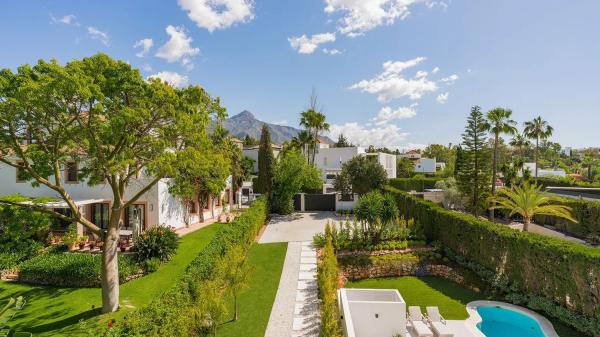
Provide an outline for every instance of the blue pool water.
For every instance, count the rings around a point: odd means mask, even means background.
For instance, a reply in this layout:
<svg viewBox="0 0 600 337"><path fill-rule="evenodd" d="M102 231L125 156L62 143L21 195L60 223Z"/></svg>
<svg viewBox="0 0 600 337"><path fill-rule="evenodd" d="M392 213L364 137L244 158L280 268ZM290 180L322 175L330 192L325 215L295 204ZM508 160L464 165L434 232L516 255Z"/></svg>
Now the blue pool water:
<svg viewBox="0 0 600 337"><path fill-rule="evenodd" d="M476 326L488 337L545 337L540 326L536 320L527 315L508 309L492 306L480 306L477 310L483 321Z"/></svg>

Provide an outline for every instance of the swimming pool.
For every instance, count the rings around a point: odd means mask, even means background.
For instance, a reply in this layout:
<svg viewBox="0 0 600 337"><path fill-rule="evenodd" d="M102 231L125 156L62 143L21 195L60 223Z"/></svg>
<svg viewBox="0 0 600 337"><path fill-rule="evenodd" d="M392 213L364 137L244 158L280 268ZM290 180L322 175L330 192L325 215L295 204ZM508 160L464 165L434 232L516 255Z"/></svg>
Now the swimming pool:
<svg viewBox="0 0 600 337"><path fill-rule="evenodd" d="M476 327L487 337L546 337L538 321L532 317L524 313L498 306L478 306L476 310L482 320Z"/></svg>

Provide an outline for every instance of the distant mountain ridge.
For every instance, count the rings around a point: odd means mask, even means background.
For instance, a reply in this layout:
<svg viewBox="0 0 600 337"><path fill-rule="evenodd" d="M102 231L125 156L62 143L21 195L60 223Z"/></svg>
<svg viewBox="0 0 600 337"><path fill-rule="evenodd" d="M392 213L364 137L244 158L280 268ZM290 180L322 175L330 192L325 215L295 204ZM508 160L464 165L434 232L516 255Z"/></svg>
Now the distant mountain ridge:
<svg viewBox="0 0 600 337"><path fill-rule="evenodd" d="M247 135L260 140L261 129L263 124L267 124L270 130L272 142L276 144L282 144L285 140L290 140L297 135L300 130L293 127L268 123L258 120L250 111L244 110L242 112L227 119L223 123L223 127L227 129L230 134L242 140ZM323 137L328 143L333 143L333 141L327 137Z"/></svg>

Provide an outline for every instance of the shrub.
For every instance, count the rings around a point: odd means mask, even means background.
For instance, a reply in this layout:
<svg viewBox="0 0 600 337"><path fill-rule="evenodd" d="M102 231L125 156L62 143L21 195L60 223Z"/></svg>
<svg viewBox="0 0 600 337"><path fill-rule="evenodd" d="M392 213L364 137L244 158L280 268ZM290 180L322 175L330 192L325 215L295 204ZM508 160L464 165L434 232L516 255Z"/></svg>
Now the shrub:
<svg viewBox="0 0 600 337"><path fill-rule="evenodd" d="M48 253L37 256L24 262L19 265L19 281L27 283L49 285L67 287L99 287L101 278L101 256L93 254L69 253L56 254ZM120 283L123 283L131 276L139 271L139 266L128 256L118 255Z"/></svg>
<svg viewBox="0 0 600 337"><path fill-rule="evenodd" d="M338 268L337 265L337 260L333 246L331 236L327 236L325 246L323 249L322 255L318 265L318 276L319 296L321 300L321 331L320 337L337 337L342 336L338 318L339 316L338 310L337 289Z"/></svg>
<svg viewBox="0 0 600 337"><path fill-rule="evenodd" d="M47 241L52 218L48 214L27 210L16 206L0 205L0 252L17 252L23 255L32 256L37 255ZM15 196L8 196L4 197L13 201L17 201L27 198Z"/></svg>
<svg viewBox="0 0 600 337"><path fill-rule="evenodd" d="M135 250L139 261L144 261L155 258L159 259L161 261L168 261L175 253L179 244L179 239L176 233L170 228L163 226L158 226L148 229L139 236L137 238L135 242Z"/></svg>
<svg viewBox="0 0 600 337"><path fill-rule="evenodd" d="M405 191L414 191L421 192L425 189L434 189L437 182L445 179L441 177L434 177L416 176L411 178L397 178L389 180L389 185L397 189Z"/></svg>
<svg viewBox="0 0 600 337"><path fill-rule="evenodd" d="M600 202L565 198L561 198L559 202L571 208L573 213L578 221L577 224L568 220L551 216L535 216L535 222L541 224L551 225L573 236L588 240L596 243L600 242Z"/></svg>
<svg viewBox="0 0 600 337"><path fill-rule="evenodd" d="M159 258L152 258L144 260L144 268L149 274L158 270L162 262Z"/></svg>
<svg viewBox="0 0 600 337"><path fill-rule="evenodd" d="M596 290L600 285L600 250L571 242L526 232L520 232L501 225L478 219L470 215L447 210L430 202L417 198L391 187L386 188L396 196L401 215L412 217L423 225L425 233L429 240L439 241L442 246L489 271L489 279L507 292L521 292L531 297L542 298L591 319L600 311L600 298ZM565 321L566 325L574 322Z"/></svg>
<svg viewBox="0 0 600 337"><path fill-rule="evenodd" d="M233 247L239 245L246 247L252 244L261 226L265 223L268 207L265 197L261 197L231 223L223 226L209 243L189 265L184 275L179 281L175 281L173 287L147 305L126 315L124 321L118 325L121 337L138 337L147 336L152 337L165 336L172 337L187 336L196 332L190 330L198 325L198 317L205 317L208 313L202 311L204 285L213 282L222 282L214 272L217 262Z"/></svg>
<svg viewBox="0 0 600 337"><path fill-rule="evenodd" d="M20 253L8 252L2 252L4 253L0 253L0 270L7 270L15 268L25 257L24 255Z"/></svg>

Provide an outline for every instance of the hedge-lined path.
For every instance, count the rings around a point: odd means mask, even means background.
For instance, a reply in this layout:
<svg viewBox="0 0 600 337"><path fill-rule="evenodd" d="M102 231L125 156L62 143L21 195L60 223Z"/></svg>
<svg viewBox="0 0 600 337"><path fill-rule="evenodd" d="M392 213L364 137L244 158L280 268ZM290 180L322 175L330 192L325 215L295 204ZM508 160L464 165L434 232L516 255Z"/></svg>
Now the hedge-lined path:
<svg viewBox="0 0 600 337"><path fill-rule="evenodd" d="M318 293L316 277L317 273L317 265L316 250L309 241L289 242L288 248L278 290L266 330L265 337L318 337L320 328Z"/></svg>
<svg viewBox="0 0 600 337"><path fill-rule="evenodd" d="M115 313L105 315L101 315L99 309L101 305L101 288L62 288L46 286L39 286L0 281L0 303L5 303L7 299L11 297L24 296L27 300L27 304L22 312L18 314L9 326L18 330L32 332L36 337L53 336L88 336L79 328L79 321L83 320L90 329L99 324L105 325L111 319L120 320L127 312L146 304L166 290L184 273L188 265L215 235L222 224L213 224L182 237L177 252L169 262L159 268L156 272L121 285L120 294L121 310Z"/></svg>

